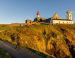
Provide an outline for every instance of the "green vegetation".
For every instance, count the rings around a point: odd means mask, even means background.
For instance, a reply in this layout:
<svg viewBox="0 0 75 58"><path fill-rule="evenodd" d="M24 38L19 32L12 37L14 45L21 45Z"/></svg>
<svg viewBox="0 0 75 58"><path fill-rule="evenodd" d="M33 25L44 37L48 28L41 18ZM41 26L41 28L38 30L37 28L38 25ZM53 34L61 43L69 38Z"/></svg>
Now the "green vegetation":
<svg viewBox="0 0 75 58"><path fill-rule="evenodd" d="M50 25L46 24L41 24L37 25L25 26L10 26L12 27L8 26L1 27L1 30L5 30L1 32L0 33L0 39L6 41L7 41L13 44L17 45L17 47L28 47L35 50L39 51L43 53L47 53L56 57L57 58L72 58L73 57L74 58L75 50L75 35L74 37L75 33L75 25L74 24L72 25L58 25L60 24L56 25L54 25L48 24Z"/></svg>

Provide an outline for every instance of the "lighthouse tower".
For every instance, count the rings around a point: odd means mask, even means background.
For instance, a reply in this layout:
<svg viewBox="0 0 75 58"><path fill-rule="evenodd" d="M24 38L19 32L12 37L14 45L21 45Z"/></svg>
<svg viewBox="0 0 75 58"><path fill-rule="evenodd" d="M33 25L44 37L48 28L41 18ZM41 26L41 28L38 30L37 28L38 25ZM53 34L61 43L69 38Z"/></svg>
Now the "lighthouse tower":
<svg viewBox="0 0 75 58"><path fill-rule="evenodd" d="M40 17L40 13L41 12L37 11L36 16L39 17Z"/></svg>
<svg viewBox="0 0 75 58"><path fill-rule="evenodd" d="M67 13L67 18L68 20L72 20L73 18L72 12L73 11L69 10L65 13Z"/></svg>

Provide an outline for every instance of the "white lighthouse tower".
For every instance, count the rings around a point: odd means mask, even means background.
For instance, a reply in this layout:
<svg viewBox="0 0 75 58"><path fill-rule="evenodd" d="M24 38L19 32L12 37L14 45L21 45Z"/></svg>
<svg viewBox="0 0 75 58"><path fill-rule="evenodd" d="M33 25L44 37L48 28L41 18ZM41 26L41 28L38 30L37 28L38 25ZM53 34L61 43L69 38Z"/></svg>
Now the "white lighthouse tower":
<svg viewBox="0 0 75 58"><path fill-rule="evenodd" d="M73 20L73 15L71 10L69 9L67 12L67 19L69 20Z"/></svg>
<svg viewBox="0 0 75 58"><path fill-rule="evenodd" d="M37 11L36 16L39 17L40 17L40 13L41 12Z"/></svg>

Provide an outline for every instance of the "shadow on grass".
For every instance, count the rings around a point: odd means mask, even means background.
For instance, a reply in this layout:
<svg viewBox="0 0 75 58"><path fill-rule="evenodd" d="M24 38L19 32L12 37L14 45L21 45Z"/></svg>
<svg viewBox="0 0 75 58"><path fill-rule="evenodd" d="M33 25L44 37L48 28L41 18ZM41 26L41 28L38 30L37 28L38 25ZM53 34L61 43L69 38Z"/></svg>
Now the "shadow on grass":
<svg viewBox="0 0 75 58"><path fill-rule="evenodd" d="M27 49L34 53L38 55L42 58L57 58L52 55L48 55L38 51L34 50L30 48L26 47Z"/></svg>

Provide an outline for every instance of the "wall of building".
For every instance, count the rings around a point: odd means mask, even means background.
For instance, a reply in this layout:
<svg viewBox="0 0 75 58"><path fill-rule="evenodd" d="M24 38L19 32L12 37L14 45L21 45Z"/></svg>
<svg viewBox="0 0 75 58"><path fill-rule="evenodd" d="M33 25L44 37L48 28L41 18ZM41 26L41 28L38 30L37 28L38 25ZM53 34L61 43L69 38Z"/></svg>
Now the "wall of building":
<svg viewBox="0 0 75 58"><path fill-rule="evenodd" d="M55 24L73 24L73 21L61 20L52 20L52 23Z"/></svg>

